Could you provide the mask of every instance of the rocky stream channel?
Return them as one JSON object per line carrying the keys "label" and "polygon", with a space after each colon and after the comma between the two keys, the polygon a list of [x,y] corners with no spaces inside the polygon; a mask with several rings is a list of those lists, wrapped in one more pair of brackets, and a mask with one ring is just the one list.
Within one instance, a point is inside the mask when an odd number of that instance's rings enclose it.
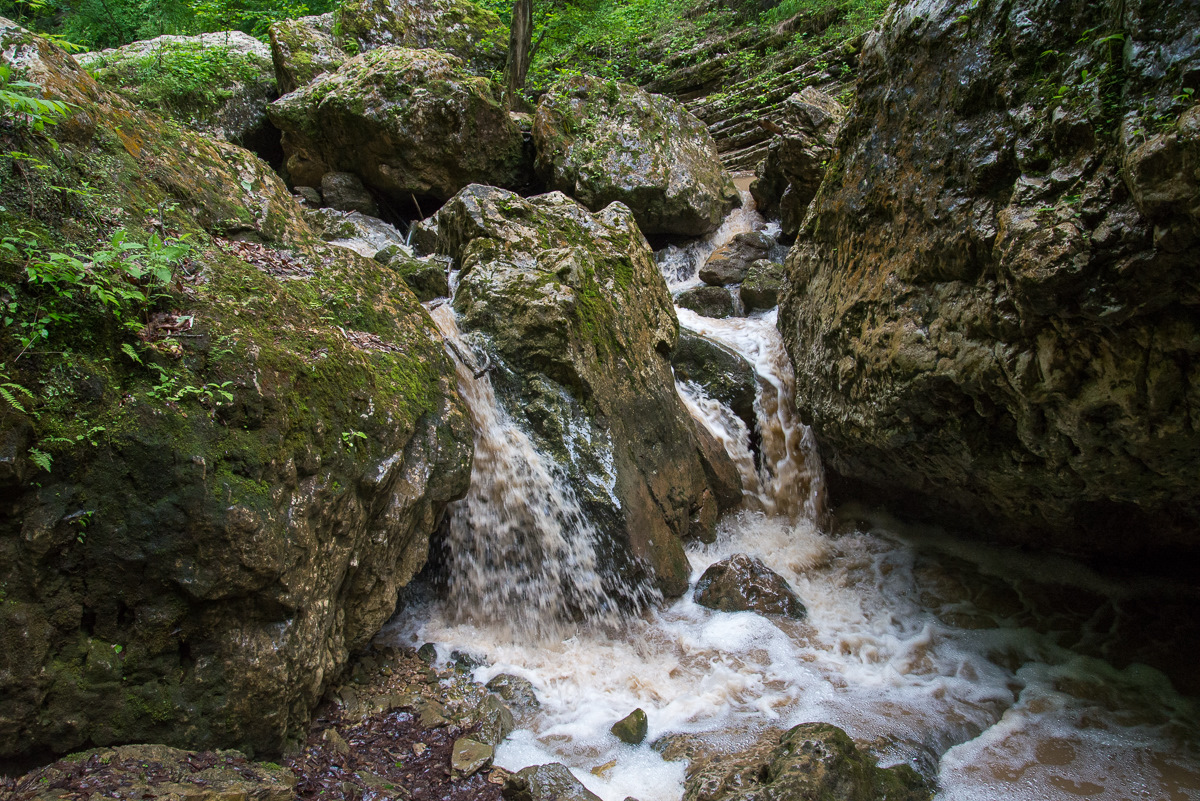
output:
{"label": "rocky stream channel", "polygon": [[[81,258],[104,242],[188,243],[141,321],[120,326],[83,300],[45,348],[19,348],[0,385],[27,401],[0,408],[0,800],[91,799],[439,801],[1197,801],[1200,797],[1200,622],[1195,566],[1200,555],[1200,304],[1195,255],[1200,239],[1200,7],[1196,3],[921,0],[896,3],[874,30],[821,60],[791,64],[765,97],[703,97],[706,72],[689,67],[653,85],[676,100],[619,81],[569,74],[538,98],[535,112],[515,111],[491,76],[504,60],[496,15],[463,0],[351,0],[336,13],[276,24],[269,47],[244,35],[169,38],[76,57],[0,18],[0,54],[72,110],[53,135],[1,118],[0,224],[5,232],[0,293],[9,309],[42,309],[54,277],[25,280],[51,240]],[[179,45],[245,61],[237,82],[201,113],[138,83],[139,66]],[[800,15],[772,37],[829,23]]]}

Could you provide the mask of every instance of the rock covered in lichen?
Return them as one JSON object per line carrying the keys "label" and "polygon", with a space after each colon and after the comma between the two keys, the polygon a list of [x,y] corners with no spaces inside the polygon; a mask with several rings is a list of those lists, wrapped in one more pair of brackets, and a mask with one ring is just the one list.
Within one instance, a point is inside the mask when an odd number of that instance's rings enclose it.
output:
{"label": "rock covered in lichen", "polygon": [[278,21],[269,27],[270,53],[280,94],[286,94],[312,82],[322,75],[334,71],[350,57],[334,41],[334,13]]}
{"label": "rock covered in lichen", "polygon": [[471,182],[514,187],[524,180],[523,136],[500,99],[500,87],[488,78],[470,76],[459,58],[431,50],[384,47],[354,58],[317,82],[282,97],[268,109],[272,120],[284,133],[283,141],[289,168],[298,182],[302,163],[304,176],[335,170],[358,174],[369,187],[407,203],[416,195],[445,200]]}
{"label": "rock covered in lichen", "polygon": [[266,107],[279,94],[268,46],[239,30],[190,36],[167,35],[108,50],[79,54],[75,59],[104,86],[123,95],[141,107],[178,121],[183,125],[233,142],[250,146],[268,136]]}
{"label": "rock covered in lichen", "polygon": [[359,53],[381,47],[398,46],[417,49],[429,48],[456,55],[476,74],[486,74],[504,69],[508,34],[507,28],[493,11],[467,0],[349,0],[335,12],[336,40],[339,46],[348,52]]}
{"label": "rock covered in lichen", "polygon": [[[305,729],[310,711],[334,677],[395,611],[397,591],[420,569],[445,505],[467,490],[473,435],[439,336],[404,282],[386,267],[317,239],[283,185],[266,164],[241,148],[178,128],[102,89],[61,50],[0,19],[0,46],[29,78],[78,109],[57,127],[58,150],[38,136],[9,128],[6,142],[50,166],[27,181],[6,181],[0,189],[0,230],[54,230],[41,247],[95,249],[96,238],[123,229],[126,240],[149,244],[151,229],[193,247],[136,337],[97,304],[79,303],[75,326],[50,325],[52,351],[8,363],[5,381],[33,388],[55,380],[56,392],[0,417],[0,590],[0,757],[70,751],[89,743],[158,742],[187,747],[238,746],[271,753]],[[4,255],[0,272],[18,304],[33,303],[39,290],[22,281],[22,263]],[[8,327],[0,332],[0,353],[21,349]],[[49,473],[37,465],[33,449],[53,457]],[[85,187],[86,193],[60,193],[59,187]]]}
{"label": "rock covered in lichen", "polygon": [[1187,92],[1200,76],[1200,7],[1154,0],[1126,3],[1108,15],[1087,2],[1026,0],[1003,6],[943,1],[897,5],[864,49],[855,105],[840,136],[841,149],[786,265],[789,283],[780,306],[780,326],[796,369],[799,410],[812,425],[832,475],[884,489],[896,503],[989,536],[1087,553],[1145,557],[1199,552],[1200,493],[1195,478],[1200,439],[1195,412],[1200,394],[1200,293],[1195,282],[1197,111]]}
{"label": "rock covered in lichen", "polygon": [[677,102],[627,84],[578,75],[555,84],[539,103],[533,126],[537,172],[547,186],[570,195],[595,212],[615,201],[630,207],[644,234],[677,234],[699,236],[715,229],[740,199],[730,177],[722,165],[708,129]]}
{"label": "rock covered in lichen", "polygon": [[678,337],[678,325],[667,289],[649,248],[628,210],[617,203],[595,214],[558,192],[527,199],[500,189],[470,185],[436,214],[436,250],[455,259],[461,271],[453,306],[461,313],[461,329],[485,333],[495,361],[506,369],[492,372],[492,381],[514,416],[529,427],[543,452],[550,454],[572,485],[602,538],[600,571],[616,586],[635,586],[649,574],[665,594],[678,595],[687,588],[689,569],[681,538],[713,526],[718,511],[740,500],[735,471],[712,466],[729,464],[723,449],[701,438],[675,390],[668,357]]}

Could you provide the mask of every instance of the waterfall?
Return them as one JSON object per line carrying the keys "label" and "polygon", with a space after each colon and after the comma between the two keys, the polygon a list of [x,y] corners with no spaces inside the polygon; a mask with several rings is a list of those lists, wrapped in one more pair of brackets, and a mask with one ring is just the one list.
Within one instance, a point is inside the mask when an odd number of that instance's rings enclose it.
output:
{"label": "waterfall", "polygon": [[[574,493],[532,441],[498,402],[486,370],[480,369],[458,327],[452,306],[442,303],[430,311],[456,363],[458,387],[469,408],[475,430],[475,451],[470,488],[465,499],[452,505],[444,543],[449,608],[456,620],[481,622],[503,628],[511,636],[552,636],[561,632],[566,622],[579,619],[612,624],[620,619],[619,607],[602,580],[596,551],[597,531],[583,512]],[[641,588],[625,589],[633,595],[648,592]]]}

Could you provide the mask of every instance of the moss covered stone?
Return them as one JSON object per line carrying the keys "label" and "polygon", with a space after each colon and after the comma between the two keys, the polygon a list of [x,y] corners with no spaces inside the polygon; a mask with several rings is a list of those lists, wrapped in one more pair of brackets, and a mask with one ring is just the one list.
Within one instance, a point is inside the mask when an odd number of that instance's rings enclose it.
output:
{"label": "moss covered stone", "polygon": [[471,182],[513,187],[524,181],[524,152],[521,132],[501,101],[499,86],[487,78],[470,76],[459,58],[431,50],[384,47],[353,58],[323,79],[280,98],[268,109],[272,120],[284,133],[284,147],[289,159],[289,169],[307,163],[322,166],[305,170],[306,174],[337,170],[358,174],[367,185],[407,203],[414,196],[431,196],[443,201]]}
{"label": "moss covered stone", "polygon": [[428,48],[452,54],[460,58],[470,70],[481,75],[494,74],[503,69],[509,31],[494,12],[467,0],[348,0],[335,13],[335,35],[338,45],[348,52],[359,53],[386,46],[400,46],[419,49]]}
{"label": "moss covered stone", "polygon": [[267,123],[266,105],[279,95],[269,50],[263,43],[238,30],[192,36],[163,36],[114,49],[81,54],[75,58],[104,86],[124,96],[140,107],[173,119],[188,127],[239,143],[248,142],[259,136]]}
{"label": "moss covered stone", "polygon": [[331,12],[323,15],[304,17],[275,23],[269,27],[270,50],[279,92],[286,94],[312,82],[321,75],[335,70],[350,57],[334,43],[334,14]]}
{"label": "moss covered stone", "polygon": [[708,129],[677,102],[621,82],[577,75],[555,84],[539,103],[533,126],[537,173],[549,187],[570,195],[595,212],[617,200],[632,210],[644,234],[700,235],[716,229],[727,213],[741,201],[735,187],[721,163]]}
{"label": "moss covered stone", "polygon": [[[0,43],[26,75],[78,109],[56,129],[58,148],[29,131],[7,130],[4,146],[46,164],[30,181],[11,180],[12,160],[0,164],[0,235],[33,230],[46,250],[88,249],[119,226],[130,239],[145,242],[152,230],[192,242],[192,253],[151,313],[178,325],[166,331],[147,324],[140,339],[97,305],[80,305],[78,325],[51,327],[49,344],[23,353],[12,326],[0,330],[0,358],[9,377],[35,394],[24,415],[6,405],[0,412],[0,588],[0,756],[75,749],[81,745],[149,741],[189,747],[231,746],[271,752],[305,731],[309,711],[355,649],[366,643],[395,609],[397,590],[421,568],[444,505],[466,491],[473,438],[440,338],[414,296],[392,270],[316,238],[285,188],[267,165],[245,150],[180,128],[107,92],[56,47],[0,19]],[[0,276],[23,314],[32,313],[39,289],[23,282],[21,262],[0,259]],[[53,455],[50,473],[31,462],[31,447]]]}

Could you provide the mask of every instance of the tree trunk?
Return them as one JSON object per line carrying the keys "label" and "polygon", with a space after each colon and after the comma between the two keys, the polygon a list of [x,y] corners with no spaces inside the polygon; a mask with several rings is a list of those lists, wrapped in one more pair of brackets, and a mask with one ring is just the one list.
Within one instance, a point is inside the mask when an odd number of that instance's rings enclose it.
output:
{"label": "tree trunk", "polygon": [[524,88],[530,61],[532,38],[532,22],[533,0],[514,0],[505,75],[506,90],[510,105],[515,108],[524,105],[520,100],[521,93]]}

